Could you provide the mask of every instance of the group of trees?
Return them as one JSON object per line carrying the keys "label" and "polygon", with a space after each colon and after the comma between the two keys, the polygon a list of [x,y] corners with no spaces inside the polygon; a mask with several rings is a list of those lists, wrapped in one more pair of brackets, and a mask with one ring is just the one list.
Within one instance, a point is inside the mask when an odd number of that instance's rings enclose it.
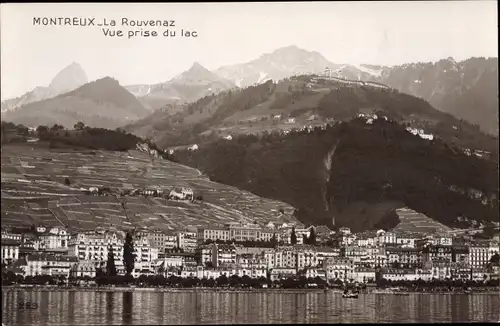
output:
{"label": "group of trees", "polygon": [[377,287],[381,288],[390,287],[420,288],[447,288],[454,287],[452,288],[463,287],[496,287],[500,285],[499,280],[497,279],[490,279],[486,281],[468,280],[456,280],[446,279],[442,280],[434,279],[430,281],[426,281],[419,279],[415,281],[399,280],[389,280],[382,278],[376,281]]}
{"label": "group of trees", "polygon": [[252,278],[247,275],[242,276],[234,275],[230,276],[222,275],[217,278],[207,278],[187,277],[183,278],[177,275],[173,275],[166,277],[160,274],[156,275],[145,275],[135,278],[131,275],[98,275],[94,278],[88,277],[81,277],[77,278],[71,277],[67,279],[64,277],[55,277],[48,275],[43,275],[32,277],[29,276],[25,278],[20,275],[16,275],[10,271],[2,275],[2,285],[22,284],[45,285],[79,285],[83,282],[88,283],[94,281],[98,286],[113,285],[128,285],[160,287],[181,287],[185,288],[196,287],[213,287],[248,288],[261,288],[263,285],[286,288],[304,288],[312,283],[317,284],[320,288],[326,286],[326,281],[318,277],[314,278],[306,278],[305,276],[293,277],[272,281],[266,277]]}
{"label": "group of trees", "polygon": [[[308,236],[305,234],[302,235],[303,239],[303,244],[313,245],[317,245],[316,232],[316,231],[314,227],[311,227],[309,236]],[[293,245],[297,244],[297,236],[295,230],[295,228],[292,228],[290,242]]]}
{"label": "group of trees", "polygon": [[61,285],[65,284],[67,280],[65,276],[38,275],[34,276],[28,276],[24,277],[23,275],[17,275],[11,271],[2,271],[2,285],[22,284],[41,285],[46,285],[44,284],[53,285]]}
{"label": "group of trees", "polygon": [[[134,264],[136,256],[134,252],[134,246],[132,234],[127,232],[126,234],[125,241],[123,247],[123,262],[125,269],[126,274],[125,275],[126,277],[130,277],[134,268]],[[98,270],[96,274],[96,278],[107,277],[115,277],[118,275],[116,266],[115,261],[115,257],[113,247],[109,246],[108,250],[108,254],[105,272]]]}
{"label": "group of trees", "polygon": [[114,130],[110,130],[102,128],[93,128],[86,126],[81,122],[79,122],[74,125],[74,130],[68,130],[64,128],[64,126],[55,124],[51,127],[43,126],[38,126],[36,132],[38,136],[41,140],[49,141],[54,146],[61,144],[72,146],[81,147],[89,149],[101,149],[117,151],[124,151],[136,148],[136,144],[142,142],[142,139],[134,135],[127,133],[120,129]]}
{"label": "group of trees", "polygon": [[1,137],[2,143],[19,142],[26,142],[27,138],[33,133],[29,129],[29,128],[21,124],[15,124],[11,122],[2,121],[0,131],[1,129]]}

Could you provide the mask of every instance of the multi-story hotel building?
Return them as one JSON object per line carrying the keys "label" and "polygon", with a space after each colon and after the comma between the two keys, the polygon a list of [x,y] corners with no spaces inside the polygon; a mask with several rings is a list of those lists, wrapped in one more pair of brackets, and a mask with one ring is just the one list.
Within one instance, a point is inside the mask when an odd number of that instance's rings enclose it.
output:
{"label": "multi-story hotel building", "polygon": [[136,257],[135,261],[139,263],[151,262],[158,259],[158,248],[150,245],[150,240],[146,237],[137,237],[134,241],[134,250]]}
{"label": "multi-story hotel building", "polygon": [[404,247],[386,246],[385,250],[387,258],[387,262],[386,262],[389,266],[394,263],[398,263],[407,268],[417,268],[422,266],[423,261],[423,257],[422,250],[418,248]]}
{"label": "multi-story hotel building", "polygon": [[230,233],[229,228],[225,227],[220,227],[212,226],[214,227],[210,227],[199,229],[198,232],[198,240],[203,243],[205,241],[210,240],[214,241],[219,240],[225,241],[230,240]]}
{"label": "multi-story hotel building", "polygon": [[197,246],[197,232],[189,231],[185,230],[187,231],[179,231],[177,234],[178,248],[180,248],[187,252],[194,252]]}
{"label": "multi-story hotel building", "polygon": [[259,239],[259,235],[261,230],[260,226],[256,224],[229,224],[229,238],[239,242],[248,241],[255,241]]}
{"label": "multi-story hotel building", "polygon": [[234,245],[228,245],[222,244],[222,245],[214,243],[212,246],[212,263],[214,267],[229,266],[236,264],[236,249]]}
{"label": "multi-story hotel building", "polygon": [[347,281],[353,278],[354,268],[354,262],[346,258],[340,257],[336,257],[334,258],[329,258],[325,260],[323,264],[323,268],[326,272],[327,280],[336,280]]}
{"label": "multi-story hotel building", "polygon": [[60,276],[69,277],[71,268],[78,263],[78,258],[71,256],[55,256],[41,253],[43,254],[31,254],[25,257],[26,265],[22,266],[25,272],[25,276],[47,275],[56,276]]}
{"label": "multi-story hotel building", "polygon": [[485,268],[488,263],[490,258],[489,255],[489,244],[485,243],[474,243],[469,246],[469,263],[472,268]]}
{"label": "multi-story hotel building", "polygon": [[98,268],[105,268],[108,257],[108,252],[112,247],[116,267],[119,274],[124,272],[123,259],[123,249],[124,237],[123,233],[115,231],[100,232],[93,231],[74,234],[70,239],[68,249],[68,254],[75,257],[79,260],[93,261],[97,269]]}
{"label": "multi-story hotel building", "polygon": [[70,234],[68,233],[66,229],[58,227],[53,227],[53,228],[46,230],[38,235],[39,249],[46,250],[65,248],[68,248],[68,242],[70,238]]}

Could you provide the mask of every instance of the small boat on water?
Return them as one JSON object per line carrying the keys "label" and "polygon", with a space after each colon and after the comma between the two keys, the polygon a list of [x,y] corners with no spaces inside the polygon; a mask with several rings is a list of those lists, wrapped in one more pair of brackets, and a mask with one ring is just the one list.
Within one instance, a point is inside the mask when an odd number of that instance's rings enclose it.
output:
{"label": "small boat on water", "polygon": [[343,298],[358,298],[358,293],[350,292],[350,294],[348,290],[345,290],[343,294],[342,295]]}
{"label": "small boat on water", "polygon": [[391,291],[390,293],[394,295],[407,296],[409,296],[409,293],[399,288],[394,288],[389,290]]}
{"label": "small boat on water", "polygon": [[345,298],[358,298],[358,294],[353,293],[349,293],[347,294],[343,294],[342,297]]}

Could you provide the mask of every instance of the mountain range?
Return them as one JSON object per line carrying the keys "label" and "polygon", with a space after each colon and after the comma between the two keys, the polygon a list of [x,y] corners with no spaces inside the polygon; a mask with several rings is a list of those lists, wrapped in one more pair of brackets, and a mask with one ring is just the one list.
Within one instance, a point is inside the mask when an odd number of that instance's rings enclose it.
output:
{"label": "mountain range", "polygon": [[378,83],[348,80],[336,78],[301,75],[274,82],[270,80],[264,83],[242,89],[236,89],[205,97],[193,103],[186,105],[184,109],[174,114],[167,111],[158,111],[147,117],[128,125],[124,129],[141,137],[149,137],[163,148],[177,145],[209,142],[216,139],[241,134],[259,134],[280,131],[285,134],[293,129],[304,129],[327,124],[349,121],[359,116],[382,117],[393,120],[408,127],[442,139],[455,146],[489,151],[495,157],[498,147],[498,139],[483,132],[476,126],[456,118],[450,114],[435,109],[425,100],[396,90]]}
{"label": "mountain range", "polygon": [[[311,74],[324,75],[355,81],[371,81],[381,83],[398,90],[424,99],[437,109],[477,125],[484,131],[498,136],[498,58],[473,58],[456,63],[451,57],[434,63],[412,63],[390,67],[365,64],[357,65],[332,63],[318,52],[305,50],[295,46],[288,46],[262,55],[257,59],[241,64],[226,66],[210,71],[198,63],[194,63],[192,67],[167,82],[149,85],[131,85],[123,87],[135,96],[143,108],[151,113],[159,109],[171,115],[180,112],[198,99],[229,90],[258,85],[271,80],[275,81],[294,76]],[[58,74],[47,87],[38,87],[18,98],[2,102],[2,113],[13,111],[34,102],[50,99],[81,86],[87,82],[87,77],[79,64],[73,63]],[[127,119],[116,118],[125,123],[142,117],[142,114],[132,115],[125,113],[111,112],[106,116],[125,115]],[[13,115],[18,119],[29,111]],[[16,121],[35,121],[29,118]],[[40,118],[42,122],[53,120]],[[70,109],[77,114],[77,110]]]}
{"label": "mountain range", "polygon": [[380,76],[373,79],[395,88],[403,92],[423,98],[438,109],[480,126],[482,130],[492,134],[498,134],[498,58],[472,58],[457,63],[453,58],[447,58],[434,63],[422,63],[408,64],[392,67],[384,67],[380,69]]}

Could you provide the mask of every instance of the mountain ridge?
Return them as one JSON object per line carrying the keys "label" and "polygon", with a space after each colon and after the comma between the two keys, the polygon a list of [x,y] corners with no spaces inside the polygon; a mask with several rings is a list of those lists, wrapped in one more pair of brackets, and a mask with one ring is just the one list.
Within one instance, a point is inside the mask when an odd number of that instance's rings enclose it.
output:
{"label": "mountain ridge", "polygon": [[189,69],[172,78],[167,82],[149,85],[133,85],[124,87],[138,97],[145,107],[152,111],[171,105],[181,105],[186,103],[195,101],[202,97],[213,93],[217,93],[235,87],[233,83],[209,71],[198,62],[194,62]]}
{"label": "mountain ridge", "polygon": [[1,119],[30,126],[47,125],[60,124],[70,129],[74,124],[80,121],[87,125],[95,127],[116,128],[130,121],[146,116],[148,112],[135,97],[120,85],[119,82],[109,77],[105,77],[83,85],[76,89],[45,100],[29,103],[14,111],[10,111],[3,113]]}
{"label": "mountain ridge", "polygon": [[64,68],[55,75],[48,86],[38,86],[22,95],[18,97],[2,101],[1,106],[1,113],[17,109],[27,104],[52,98],[60,94],[70,91],[88,83],[88,79],[86,74],[81,65],[75,62],[74,62]]}
{"label": "mountain ridge", "polygon": [[498,172],[496,163],[474,156],[468,156],[439,140],[429,141],[409,133],[405,127],[391,120],[379,119],[370,124],[363,118],[356,118],[350,122],[287,134],[237,135],[230,141],[222,139],[200,145],[197,150],[177,150],[171,154],[171,159],[196,168],[207,174],[212,180],[241,188],[261,196],[286,202],[297,208],[296,217],[303,223],[325,224],[338,227],[346,226],[357,232],[371,229],[390,228],[399,222],[394,210],[406,206],[450,227],[466,227],[460,221],[463,215],[472,220],[498,221]]}
{"label": "mountain ridge", "polygon": [[296,128],[321,125],[333,121],[347,121],[361,114],[384,116],[440,137],[461,147],[483,149],[496,153],[498,145],[494,138],[485,134],[472,125],[449,114],[435,109],[423,99],[397,91],[380,84],[316,76],[298,76],[275,82],[269,81],[263,84],[204,97],[196,102],[184,106],[182,110],[174,114],[161,111],[125,127],[129,132],[137,132],[140,128],[142,137],[151,137],[161,146],[171,146],[194,143],[238,133],[259,133],[280,130],[284,132]]}

